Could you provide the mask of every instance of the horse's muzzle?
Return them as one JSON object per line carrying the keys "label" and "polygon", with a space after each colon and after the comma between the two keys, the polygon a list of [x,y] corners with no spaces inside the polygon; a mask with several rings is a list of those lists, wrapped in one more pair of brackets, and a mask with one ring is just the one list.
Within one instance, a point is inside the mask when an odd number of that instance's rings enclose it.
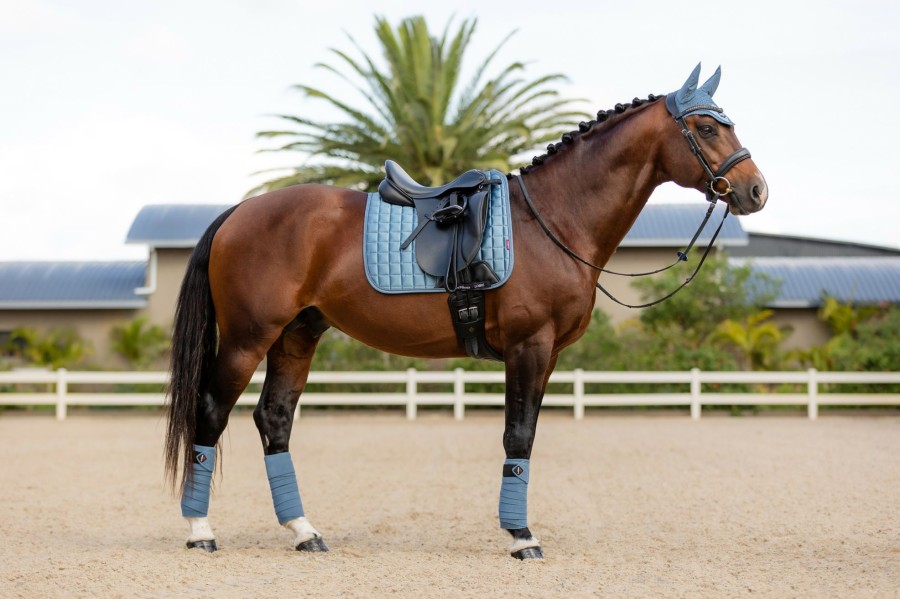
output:
{"label": "horse's muzzle", "polygon": [[747,215],[760,211],[765,205],[768,198],[768,188],[765,179],[759,173],[749,181],[741,184],[732,184],[732,191],[723,197],[727,202],[731,213],[737,215]]}

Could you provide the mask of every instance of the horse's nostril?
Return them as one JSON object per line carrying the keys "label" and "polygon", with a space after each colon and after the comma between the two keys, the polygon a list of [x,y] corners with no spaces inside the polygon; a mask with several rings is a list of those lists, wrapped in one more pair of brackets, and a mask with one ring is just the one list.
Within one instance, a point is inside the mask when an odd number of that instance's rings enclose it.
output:
{"label": "horse's nostril", "polygon": [[755,185],[752,189],[751,193],[754,200],[759,201],[761,196],[761,191],[759,186]]}

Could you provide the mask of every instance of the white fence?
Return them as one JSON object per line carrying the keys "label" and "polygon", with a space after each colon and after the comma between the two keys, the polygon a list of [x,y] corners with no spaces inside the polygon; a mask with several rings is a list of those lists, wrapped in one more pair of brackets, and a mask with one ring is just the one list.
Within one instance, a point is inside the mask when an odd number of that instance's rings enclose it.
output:
{"label": "white fence", "polygon": [[[722,372],[693,370],[685,372],[598,372],[578,370],[553,373],[549,382],[572,385],[572,392],[567,394],[549,393],[544,397],[543,406],[572,408],[575,419],[583,419],[586,407],[647,406],[689,406],[692,419],[699,419],[702,405],[785,405],[806,406],[809,419],[817,419],[819,406],[900,406],[900,393],[820,393],[821,384],[900,384],[900,372],[880,373],[799,371],[787,372]],[[301,402],[306,406],[405,406],[407,419],[416,419],[418,406],[452,406],[454,418],[463,419],[466,406],[503,406],[504,394],[467,391],[466,384],[504,383],[504,372],[446,371],[420,371],[410,369],[404,372],[311,372],[308,383],[331,384],[405,384],[405,393],[350,393],[344,392],[304,393]],[[0,405],[20,406],[55,405],[57,419],[65,420],[68,406],[163,406],[165,396],[161,393],[71,391],[69,385],[77,385],[166,384],[168,375],[164,372],[71,372],[61,369],[54,372],[32,370],[0,372],[0,386],[19,384],[32,385],[45,390],[0,392]],[[683,384],[689,392],[590,394],[585,392],[585,385],[592,383],[645,384]],[[804,393],[758,392],[703,392],[701,386],[710,384],[749,384],[759,387],[784,384],[803,385]],[[424,392],[419,390],[419,384],[437,384],[452,385],[452,392]],[[238,401],[238,405],[256,405],[257,393],[246,393]],[[250,383],[263,383],[265,372],[256,372]]]}

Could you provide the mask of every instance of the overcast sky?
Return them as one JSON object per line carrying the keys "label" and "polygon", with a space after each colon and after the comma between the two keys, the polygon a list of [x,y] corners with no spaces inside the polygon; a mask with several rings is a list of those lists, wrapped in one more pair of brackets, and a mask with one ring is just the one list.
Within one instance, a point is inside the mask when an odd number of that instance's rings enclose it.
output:
{"label": "overcast sky", "polygon": [[[313,65],[333,61],[329,47],[352,50],[347,33],[374,54],[373,10],[395,23],[405,16],[424,14],[433,31],[441,31],[448,19],[479,18],[478,35],[469,50],[469,70],[511,30],[518,30],[497,59],[498,65],[520,60],[529,62],[529,77],[560,71],[571,79],[560,91],[566,96],[587,98],[586,111],[594,112],[635,97],[677,90],[698,61],[704,62],[703,81],[721,63],[724,77],[715,98],[737,125],[737,134],[767,178],[771,195],[765,211],[740,219],[746,230],[828,238],[900,247],[900,191],[894,177],[900,165],[900,5],[890,1],[790,2],[546,1],[429,3],[382,0],[376,2],[161,0],[151,2],[87,0],[0,0],[0,260],[88,260],[139,259],[147,255],[145,247],[124,245],[125,234],[141,206],[153,203],[234,203],[262,179],[252,172],[297,163],[301,158],[256,152],[267,145],[253,134],[279,125],[272,112],[319,117],[323,106],[288,89],[295,83],[315,84],[340,96],[349,87]],[[704,210],[702,194],[666,185],[650,201],[696,202],[699,220]]]}

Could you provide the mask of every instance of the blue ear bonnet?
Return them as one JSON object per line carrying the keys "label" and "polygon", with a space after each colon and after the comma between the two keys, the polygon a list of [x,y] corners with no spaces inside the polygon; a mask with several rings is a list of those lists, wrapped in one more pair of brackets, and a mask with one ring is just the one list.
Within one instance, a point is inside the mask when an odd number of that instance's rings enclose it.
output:
{"label": "blue ear bonnet", "polygon": [[712,98],[718,86],[721,75],[721,66],[717,69],[711,78],[702,85],[698,87],[701,66],[699,62],[680,90],[666,95],[666,106],[673,117],[680,118],[689,114],[701,114],[709,116],[728,126],[734,126],[734,124],[715,103]]}

